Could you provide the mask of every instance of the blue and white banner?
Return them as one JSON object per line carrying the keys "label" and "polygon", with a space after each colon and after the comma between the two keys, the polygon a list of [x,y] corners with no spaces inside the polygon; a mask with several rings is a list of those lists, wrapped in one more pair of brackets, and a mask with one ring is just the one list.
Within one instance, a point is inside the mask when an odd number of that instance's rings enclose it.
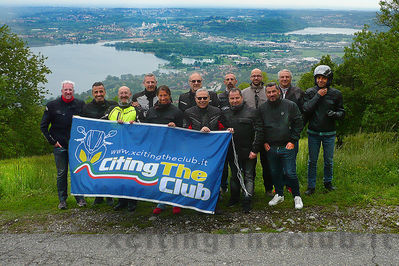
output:
{"label": "blue and white banner", "polygon": [[69,146],[69,159],[71,174],[71,191],[72,195],[127,198],[169,204],[208,213],[214,213],[218,197],[223,167],[227,151],[232,135],[226,131],[220,132],[202,133],[197,131],[178,128],[171,128],[164,125],[142,124],[122,124],[112,121],[84,118],[74,115],[72,125]]}

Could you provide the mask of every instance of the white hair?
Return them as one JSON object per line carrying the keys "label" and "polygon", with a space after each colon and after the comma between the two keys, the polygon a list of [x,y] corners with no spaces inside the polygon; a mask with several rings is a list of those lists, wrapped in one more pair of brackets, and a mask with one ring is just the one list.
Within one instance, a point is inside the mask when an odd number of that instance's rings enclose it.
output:
{"label": "white hair", "polygon": [[286,69],[283,69],[279,71],[278,74],[278,78],[280,78],[281,73],[284,72],[288,72],[289,73],[291,78],[292,78],[292,72],[290,70]]}
{"label": "white hair", "polygon": [[72,84],[73,86],[74,89],[75,87],[75,83],[73,81],[67,80],[65,80],[61,82],[61,88],[63,88],[64,84]]}

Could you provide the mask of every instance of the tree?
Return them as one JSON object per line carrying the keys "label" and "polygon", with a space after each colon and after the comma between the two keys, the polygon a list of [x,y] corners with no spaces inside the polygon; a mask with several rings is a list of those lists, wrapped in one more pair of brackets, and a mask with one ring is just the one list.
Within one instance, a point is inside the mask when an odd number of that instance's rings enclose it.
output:
{"label": "tree", "polygon": [[28,155],[41,152],[45,149],[39,128],[39,124],[42,111],[40,105],[46,92],[43,85],[47,81],[45,75],[52,72],[44,65],[45,56],[39,55],[35,55],[27,48],[22,40],[15,34],[11,32],[7,25],[0,26],[0,159],[18,156]]}
{"label": "tree", "polygon": [[388,30],[380,32],[378,31],[373,32],[369,31],[367,24],[362,31],[357,33],[351,46],[345,49],[344,62],[337,70],[339,78],[338,82],[343,86],[349,88],[347,93],[354,95],[353,100],[350,104],[356,107],[357,116],[356,119],[360,124],[362,130],[370,131],[393,130],[399,130],[399,112],[396,107],[399,101],[399,68],[399,23],[398,0],[380,2],[380,12],[377,16],[378,22],[382,25],[386,26]]}
{"label": "tree", "polygon": [[399,2],[396,0],[392,0],[394,1],[380,1],[380,13],[377,17],[379,23],[390,28],[392,28],[398,25],[399,19]]}
{"label": "tree", "polygon": [[244,89],[249,87],[250,85],[250,84],[246,82],[243,82],[239,84],[238,87],[240,90],[244,90]]}

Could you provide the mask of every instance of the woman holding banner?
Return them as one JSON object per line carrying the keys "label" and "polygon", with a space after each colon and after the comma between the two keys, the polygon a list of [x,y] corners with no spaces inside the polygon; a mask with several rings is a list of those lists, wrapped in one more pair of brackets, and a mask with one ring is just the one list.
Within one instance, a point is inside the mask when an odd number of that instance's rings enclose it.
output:
{"label": "woman holding banner", "polygon": [[[157,93],[158,102],[154,106],[150,108],[147,114],[145,121],[147,123],[162,124],[166,124],[170,127],[182,127],[183,121],[183,113],[176,107],[172,103],[171,96],[171,92],[168,86],[164,85],[158,88]],[[160,214],[166,208],[166,204],[158,204],[156,208],[153,211],[154,214]],[[181,211],[180,207],[173,207],[173,214],[177,214]]]}

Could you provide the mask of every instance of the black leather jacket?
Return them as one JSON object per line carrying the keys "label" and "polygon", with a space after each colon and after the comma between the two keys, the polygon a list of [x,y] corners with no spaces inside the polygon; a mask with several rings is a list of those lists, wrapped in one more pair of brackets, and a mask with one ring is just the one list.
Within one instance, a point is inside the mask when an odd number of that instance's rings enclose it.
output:
{"label": "black leather jacket", "polygon": [[[191,90],[188,92],[184,93],[179,96],[178,107],[182,112],[184,112],[188,109],[192,107],[196,106],[195,97],[195,92],[194,94]],[[219,101],[218,97],[216,93],[212,91],[209,91],[210,99],[210,100],[209,104],[216,107],[219,107]]]}
{"label": "black leather jacket", "polygon": [[234,130],[233,138],[236,151],[240,159],[248,159],[249,153],[252,151],[256,153],[259,152],[263,144],[260,138],[255,136],[262,130],[262,122],[260,118],[257,114],[256,109],[250,107],[244,103],[239,106],[231,107],[223,111],[225,118],[225,128],[233,128]]}
{"label": "black leather jacket", "polygon": [[224,90],[226,91],[221,92],[223,93],[218,94],[219,104],[219,106],[222,111],[228,109],[229,109],[230,105],[229,104],[228,91]]}
{"label": "black leather jacket", "polygon": [[[328,132],[335,133],[336,127],[335,120],[343,118],[345,114],[343,103],[342,93],[339,90],[329,87],[325,96],[321,96],[318,93],[319,88],[316,86],[307,90],[304,97],[304,102],[303,109],[305,113],[309,120],[309,124],[308,129],[312,131],[319,132]],[[335,113],[331,116],[328,116],[328,111],[332,111]]]}
{"label": "black leather jacket", "polygon": [[186,110],[184,113],[183,127],[200,131],[204,126],[208,127],[211,131],[215,131],[219,130],[224,129],[224,117],[221,111],[218,107],[213,106],[209,105],[207,107],[202,109],[197,106],[192,107]]}
{"label": "black leather jacket", "polygon": [[170,103],[166,105],[161,105],[157,102],[154,106],[150,108],[145,119],[146,123],[167,124],[170,122],[174,122],[177,127],[182,127],[183,123],[183,112],[178,109],[177,107]]}
{"label": "black leather jacket", "polygon": [[108,109],[109,108],[112,106],[116,106],[118,104],[114,101],[109,101],[105,100],[105,101],[101,103],[97,103],[93,98],[92,102],[89,103],[84,106],[82,111],[81,116],[86,117],[99,119],[103,117]]}
{"label": "black leather jacket", "polygon": [[75,99],[71,102],[67,103],[62,100],[60,97],[55,100],[51,101],[47,104],[41,121],[40,128],[43,134],[49,143],[53,146],[58,141],[62,147],[67,148],[70,135],[72,120],[73,115],[80,115],[83,107],[85,103],[79,99]]}
{"label": "black leather jacket", "polygon": [[[297,87],[290,85],[285,95],[285,99],[292,101],[296,103],[302,114],[303,112],[303,108],[304,98],[305,92],[301,89],[298,87]],[[283,97],[283,95],[281,87],[279,86],[281,93],[281,97]]]}

